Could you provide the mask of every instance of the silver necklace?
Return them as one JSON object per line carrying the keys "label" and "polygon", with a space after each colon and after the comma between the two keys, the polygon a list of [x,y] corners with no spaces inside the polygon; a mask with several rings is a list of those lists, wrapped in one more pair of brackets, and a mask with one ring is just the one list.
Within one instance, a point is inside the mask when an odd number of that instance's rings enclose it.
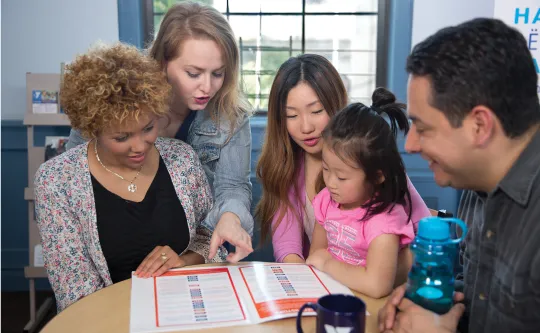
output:
{"label": "silver necklace", "polygon": [[136,180],[140,173],[142,169],[143,165],[139,168],[139,170],[133,179],[130,181],[126,179],[122,176],[115,172],[107,168],[102,162],[98,154],[97,149],[97,140],[95,140],[94,146],[94,150],[96,157],[98,161],[104,169],[110,173],[114,174],[114,175],[123,180],[130,183],[128,186],[128,191],[132,193],[136,192],[137,188],[137,187],[134,183],[135,179]]}

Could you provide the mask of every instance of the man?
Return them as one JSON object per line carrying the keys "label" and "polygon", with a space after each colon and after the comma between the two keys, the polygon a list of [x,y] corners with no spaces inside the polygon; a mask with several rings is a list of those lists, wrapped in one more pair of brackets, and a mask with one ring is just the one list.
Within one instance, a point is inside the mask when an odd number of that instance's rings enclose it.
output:
{"label": "man", "polygon": [[467,222],[469,229],[464,245],[464,294],[456,293],[456,299],[465,303],[455,305],[449,313],[439,316],[403,298],[405,286],[396,289],[379,315],[379,329],[383,332],[456,332],[460,320],[460,332],[497,333],[540,332],[540,131],[540,107],[537,92],[537,73],[526,41],[521,33],[494,19],[475,19],[456,26],[442,29],[416,46],[407,60],[407,70],[410,75],[408,86],[408,112],[413,124],[406,141],[406,151],[419,153],[428,161],[437,184],[466,190],[461,199],[457,216]]}

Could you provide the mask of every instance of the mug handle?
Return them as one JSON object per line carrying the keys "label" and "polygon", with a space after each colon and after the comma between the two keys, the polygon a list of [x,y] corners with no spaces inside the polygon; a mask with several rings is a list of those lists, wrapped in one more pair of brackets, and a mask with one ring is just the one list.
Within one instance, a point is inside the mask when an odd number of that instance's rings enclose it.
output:
{"label": "mug handle", "polygon": [[314,310],[315,311],[317,311],[318,307],[318,305],[314,303],[310,302],[304,304],[299,310],[296,321],[297,332],[299,333],[303,333],[303,331],[301,325],[301,320],[303,311],[307,308],[310,308]]}

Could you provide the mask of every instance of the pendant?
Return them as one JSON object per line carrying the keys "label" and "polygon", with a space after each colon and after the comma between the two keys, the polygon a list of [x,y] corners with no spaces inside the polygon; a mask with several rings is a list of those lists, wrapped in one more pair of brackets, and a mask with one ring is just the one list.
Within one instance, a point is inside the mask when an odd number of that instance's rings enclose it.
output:
{"label": "pendant", "polygon": [[131,183],[128,187],[128,191],[133,193],[136,192],[137,188],[137,186],[135,184]]}

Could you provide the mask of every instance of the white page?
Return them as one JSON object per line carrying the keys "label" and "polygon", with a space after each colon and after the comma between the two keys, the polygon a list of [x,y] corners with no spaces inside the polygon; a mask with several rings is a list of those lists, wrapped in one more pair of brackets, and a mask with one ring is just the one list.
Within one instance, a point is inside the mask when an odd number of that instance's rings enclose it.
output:
{"label": "white page", "polygon": [[189,330],[223,326],[240,325],[249,323],[245,307],[241,302],[227,267],[208,267],[203,269],[198,268],[173,270],[157,278],[143,279],[132,276],[131,325],[130,332],[163,332],[175,330]]}
{"label": "white page", "polygon": [[[244,321],[246,318],[238,297],[230,279],[228,270],[209,274],[191,275],[172,275],[156,279],[155,292],[159,326],[186,325],[198,323],[217,323],[231,321]],[[170,272],[170,274],[181,273],[183,272]]]}
{"label": "white page", "polygon": [[[256,311],[260,319],[267,319],[287,317],[292,313],[295,315],[298,309],[304,304],[320,297],[331,293],[329,289],[318,276],[321,272],[315,273],[311,266],[303,265],[270,265],[256,265],[245,267],[238,267],[246,284],[252,300],[255,304]],[[341,292],[350,293],[347,288]],[[311,310],[306,310],[306,314],[309,314]]]}
{"label": "white page", "polygon": [[256,265],[258,266],[240,267],[240,270],[251,292],[256,303],[281,299],[300,298],[308,298],[319,297],[330,292],[326,287],[314,273],[311,267],[303,265]]}

